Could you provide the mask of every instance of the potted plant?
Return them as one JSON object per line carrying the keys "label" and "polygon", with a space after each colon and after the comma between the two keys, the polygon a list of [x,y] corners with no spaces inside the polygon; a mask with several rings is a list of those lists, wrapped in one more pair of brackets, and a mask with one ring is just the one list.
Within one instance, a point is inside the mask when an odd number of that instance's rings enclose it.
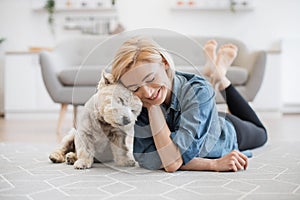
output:
{"label": "potted plant", "polygon": [[230,0],[230,11],[234,13],[236,12],[236,7],[235,7],[237,3],[236,2],[235,0]]}
{"label": "potted plant", "polygon": [[54,35],[54,26],[53,28],[54,20],[55,4],[55,0],[47,0],[45,5],[44,7],[48,13],[48,22],[51,29],[51,31]]}

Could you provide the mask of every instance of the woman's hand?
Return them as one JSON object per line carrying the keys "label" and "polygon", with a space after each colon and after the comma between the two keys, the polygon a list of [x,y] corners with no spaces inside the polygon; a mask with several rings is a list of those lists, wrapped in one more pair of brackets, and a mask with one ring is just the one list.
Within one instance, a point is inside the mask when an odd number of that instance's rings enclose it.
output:
{"label": "woman's hand", "polygon": [[151,107],[155,106],[147,102],[143,102],[143,107],[147,108],[148,112],[150,108],[151,110]]}
{"label": "woman's hand", "polygon": [[246,156],[240,152],[235,150],[233,150],[233,151],[221,158],[214,160],[215,161],[213,169],[215,171],[233,171],[235,172],[241,170],[246,170],[246,169],[248,165],[248,160],[247,156]]}

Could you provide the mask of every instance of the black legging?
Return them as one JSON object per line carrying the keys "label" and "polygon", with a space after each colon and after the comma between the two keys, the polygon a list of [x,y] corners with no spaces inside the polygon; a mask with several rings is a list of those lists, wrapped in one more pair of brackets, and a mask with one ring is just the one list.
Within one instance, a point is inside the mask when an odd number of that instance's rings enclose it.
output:
{"label": "black legging", "polygon": [[244,150],[256,148],[261,146],[265,144],[267,140],[267,132],[265,128],[259,119],[256,114],[250,106],[234,87],[231,85],[221,92],[221,93],[224,98],[227,102],[228,108],[231,114],[226,114],[227,119],[232,123],[235,128],[237,136],[237,140],[238,144],[240,150]]}

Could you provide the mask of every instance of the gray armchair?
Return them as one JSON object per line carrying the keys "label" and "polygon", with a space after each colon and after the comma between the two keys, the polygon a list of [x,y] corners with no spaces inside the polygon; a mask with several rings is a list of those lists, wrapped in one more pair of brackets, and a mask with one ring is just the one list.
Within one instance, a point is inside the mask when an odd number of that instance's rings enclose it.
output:
{"label": "gray armchair", "polygon": [[[108,39],[106,36],[90,38],[75,38],[63,41],[51,52],[40,52],[40,62],[43,79],[48,92],[53,101],[62,104],[58,122],[57,131],[60,131],[68,104],[73,105],[74,117],[74,122],[76,118],[77,106],[82,105],[96,92],[96,87],[101,75],[102,70],[109,66],[116,51],[128,37],[121,36]],[[260,88],[265,70],[266,56],[265,52],[261,51],[249,51],[243,42],[229,38],[214,38],[218,41],[219,45],[230,42],[236,44],[239,49],[238,55],[233,64],[228,71],[228,77],[244,97],[248,101],[252,101]],[[202,48],[206,41],[213,38],[210,37],[193,37],[190,39],[184,36],[176,36],[156,35],[152,38],[164,48],[167,49],[174,59],[175,65],[177,70],[195,73],[200,73],[201,69],[205,61]],[[223,103],[224,101],[221,96],[217,94],[217,103]]]}
{"label": "gray armchair", "polygon": [[[75,123],[78,105],[82,105],[95,93],[97,84],[100,77],[101,72],[104,66],[99,65],[104,62],[98,62],[98,58],[92,57],[85,63],[83,62],[85,58],[94,46],[106,38],[99,38],[95,39],[87,38],[75,38],[64,41],[58,44],[53,51],[49,52],[47,51],[41,52],[39,56],[42,75],[45,86],[50,96],[54,102],[61,104],[61,109],[58,122],[57,131],[59,134],[67,109],[67,105],[73,105],[74,123],[75,127]],[[100,52],[100,54],[104,52]]]}

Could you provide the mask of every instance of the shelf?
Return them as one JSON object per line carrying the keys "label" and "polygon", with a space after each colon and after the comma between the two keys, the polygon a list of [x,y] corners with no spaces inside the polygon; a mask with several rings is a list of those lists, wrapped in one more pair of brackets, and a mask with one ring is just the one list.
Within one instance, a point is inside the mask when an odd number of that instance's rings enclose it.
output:
{"label": "shelf", "polygon": [[[193,6],[174,6],[170,8],[172,9],[170,10],[175,11],[207,11],[231,11],[230,7],[215,7]],[[234,10],[237,11],[253,11],[254,9],[254,7],[250,6],[235,6]]]}
{"label": "shelf", "polygon": [[[57,12],[115,12],[118,10],[114,7],[104,7],[94,8],[88,7],[84,8],[84,7],[82,8],[58,8],[54,11]],[[45,12],[47,11],[43,8],[36,8],[32,10],[35,10],[33,11],[40,12]]]}

